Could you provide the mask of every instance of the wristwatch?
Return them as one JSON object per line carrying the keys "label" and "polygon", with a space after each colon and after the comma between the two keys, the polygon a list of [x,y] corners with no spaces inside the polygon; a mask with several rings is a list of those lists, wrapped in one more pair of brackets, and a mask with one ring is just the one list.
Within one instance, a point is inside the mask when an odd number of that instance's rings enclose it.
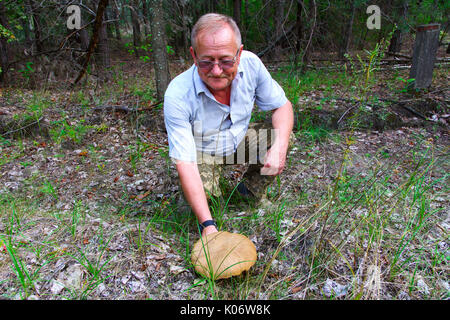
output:
{"label": "wristwatch", "polygon": [[209,226],[214,225],[217,229],[217,225],[215,221],[216,220],[207,220],[201,223],[199,223],[200,233],[202,233],[203,229]]}

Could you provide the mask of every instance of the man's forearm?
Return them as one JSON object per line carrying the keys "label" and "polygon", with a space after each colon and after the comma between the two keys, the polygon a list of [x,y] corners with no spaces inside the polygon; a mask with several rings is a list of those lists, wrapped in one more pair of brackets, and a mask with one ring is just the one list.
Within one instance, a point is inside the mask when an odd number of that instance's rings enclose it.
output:
{"label": "man's forearm", "polygon": [[203,184],[199,173],[198,168],[196,163],[192,162],[177,161],[176,165],[182,187],[185,197],[191,207],[199,222],[201,223],[207,220],[211,220],[212,218],[208,205],[205,192],[203,188]]}
{"label": "man's forearm", "polygon": [[285,105],[275,110],[272,115],[272,127],[276,130],[277,134],[276,138],[275,143],[278,143],[281,148],[287,148],[289,143],[289,138],[293,128],[294,120],[292,105],[288,100]]}

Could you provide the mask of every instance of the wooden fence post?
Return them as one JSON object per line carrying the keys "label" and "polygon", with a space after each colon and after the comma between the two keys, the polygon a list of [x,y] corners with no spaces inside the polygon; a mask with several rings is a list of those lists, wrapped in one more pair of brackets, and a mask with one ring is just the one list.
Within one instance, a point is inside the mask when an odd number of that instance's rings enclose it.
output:
{"label": "wooden fence post", "polygon": [[411,68],[409,78],[414,80],[409,84],[409,89],[426,89],[431,85],[434,66],[436,58],[436,53],[438,48],[440,24],[428,24],[426,25],[421,25],[417,27],[416,37]]}

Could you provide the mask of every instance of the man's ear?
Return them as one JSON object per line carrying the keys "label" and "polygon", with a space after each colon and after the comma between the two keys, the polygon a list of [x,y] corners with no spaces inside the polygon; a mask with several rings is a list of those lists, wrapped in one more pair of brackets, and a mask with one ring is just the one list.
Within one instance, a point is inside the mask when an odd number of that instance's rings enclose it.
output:
{"label": "man's ear", "polygon": [[189,49],[190,52],[195,64],[196,64],[196,59],[194,49],[193,50],[192,45]]}
{"label": "man's ear", "polygon": [[238,55],[237,59],[240,63],[240,59],[243,49],[243,44],[240,45],[242,46],[240,46]]}
{"label": "man's ear", "polygon": [[243,50],[244,45],[242,43],[239,49],[240,51],[239,56],[239,58]]}

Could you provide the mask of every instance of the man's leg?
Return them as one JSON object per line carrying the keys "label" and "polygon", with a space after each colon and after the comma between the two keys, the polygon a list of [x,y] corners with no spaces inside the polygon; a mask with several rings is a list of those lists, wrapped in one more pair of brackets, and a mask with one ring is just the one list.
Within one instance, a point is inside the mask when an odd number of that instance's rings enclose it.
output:
{"label": "man's leg", "polygon": [[272,126],[268,123],[250,123],[246,136],[242,142],[245,146],[245,160],[249,165],[247,170],[244,174],[242,179],[244,184],[258,202],[265,194],[268,186],[272,184],[276,176],[261,175],[260,173],[261,169],[264,165],[263,161],[265,152],[271,147]]}
{"label": "man's leg", "polygon": [[[265,196],[267,188],[274,182],[276,176],[266,175],[261,175],[261,170],[264,166],[264,155],[271,146],[275,138],[275,133],[270,123],[251,123],[244,139],[242,143],[245,143],[246,157],[246,161],[249,162],[249,166],[243,177],[243,181],[248,190],[249,190],[258,202],[260,200]],[[294,135],[291,133],[289,148],[291,147],[294,140]],[[257,164],[254,160],[257,155]]]}
{"label": "man's leg", "polygon": [[223,159],[209,155],[204,153],[202,156],[202,161],[198,164],[198,168],[205,192],[208,199],[209,199],[211,195],[215,197],[219,197],[222,195],[219,184],[219,180],[223,170]]}

